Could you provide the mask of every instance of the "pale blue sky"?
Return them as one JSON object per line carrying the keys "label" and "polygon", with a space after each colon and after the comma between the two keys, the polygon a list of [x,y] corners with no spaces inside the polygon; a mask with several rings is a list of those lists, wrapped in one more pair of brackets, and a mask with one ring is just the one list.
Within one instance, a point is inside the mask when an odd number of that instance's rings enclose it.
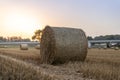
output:
{"label": "pale blue sky", "polygon": [[[1,20],[0,27],[0,35],[4,35],[6,36],[13,35],[17,32],[19,33],[16,35],[20,35],[25,37],[25,35],[30,37],[30,36],[34,31],[34,30],[39,28],[39,27],[47,25],[63,27],[63,26],[70,27],[80,28],[84,30],[85,31],[87,35],[94,36],[103,35],[116,34],[120,34],[120,0],[0,0],[0,22]],[[19,15],[22,14],[21,16],[27,16],[26,18],[30,17],[30,19],[35,19],[36,22],[35,23],[33,27],[28,32],[26,31],[29,25],[25,26],[23,25],[16,26],[16,28],[12,26],[11,25],[11,24],[6,25],[4,24],[8,24],[4,22],[5,16],[12,12],[18,14],[19,12]],[[25,30],[21,30],[24,28],[18,28],[19,27],[20,27],[22,26],[26,27]],[[15,28],[15,29],[14,31],[13,28]],[[16,30],[17,28],[19,30]],[[15,20],[17,19],[12,19]],[[6,29],[8,28],[9,30]],[[22,24],[22,22],[20,23]],[[27,24],[27,22],[25,23]],[[10,29],[11,27],[12,29]]]}

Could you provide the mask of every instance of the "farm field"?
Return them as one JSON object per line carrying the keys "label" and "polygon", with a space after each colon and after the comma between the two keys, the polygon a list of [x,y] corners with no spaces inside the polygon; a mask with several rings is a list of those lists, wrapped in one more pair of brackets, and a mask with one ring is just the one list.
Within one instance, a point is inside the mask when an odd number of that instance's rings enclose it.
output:
{"label": "farm field", "polygon": [[29,48],[29,50],[21,50],[18,48],[0,48],[0,80],[120,80],[120,50],[106,49],[107,50],[101,49],[89,49],[88,52],[85,62],[71,62],[63,64],[54,65],[42,64],[39,63],[40,59],[40,51],[36,49],[32,48]]}

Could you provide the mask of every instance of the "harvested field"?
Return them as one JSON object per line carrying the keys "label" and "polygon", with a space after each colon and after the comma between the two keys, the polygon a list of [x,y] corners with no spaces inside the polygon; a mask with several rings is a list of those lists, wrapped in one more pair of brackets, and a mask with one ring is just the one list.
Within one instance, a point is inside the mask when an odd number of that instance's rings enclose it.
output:
{"label": "harvested field", "polygon": [[53,76],[55,80],[56,79],[58,78],[56,77],[55,77],[52,75],[45,73],[43,72],[45,71],[43,71],[39,68],[31,64],[27,63],[24,62],[10,57],[8,56],[0,55],[0,70],[1,80],[52,80]]}
{"label": "harvested field", "polygon": [[36,62],[34,63],[39,63],[40,59],[40,51],[33,48],[32,48],[28,50],[24,50],[26,51],[22,50],[18,49],[20,48],[6,48],[8,49],[4,48],[0,48],[0,54],[6,55],[11,57],[15,58],[26,61],[31,61],[29,62],[34,61]]}
{"label": "harvested field", "polygon": [[[66,80],[101,80],[120,80],[120,50],[116,50],[110,49],[105,50],[101,49],[102,50],[96,49],[90,49],[88,50],[88,54],[86,59],[85,62],[71,62],[60,65],[53,65],[43,64],[39,64],[40,57],[39,50],[33,49],[32,48],[27,51],[22,51],[17,48],[12,49],[14,48],[8,49],[10,48],[5,49],[1,48],[0,51],[0,62],[2,65],[1,67],[0,65],[0,69],[4,69],[3,70],[0,70],[0,76],[1,74],[1,73],[7,76],[7,77],[11,77],[7,75],[9,74],[9,72],[14,74],[11,74],[12,78],[15,73],[17,75],[15,77],[20,74],[17,74],[16,69],[17,68],[13,67],[12,68],[10,66],[15,66],[17,67],[19,64],[19,63],[24,65],[25,64],[32,67],[33,68],[30,68],[29,75],[33,75],[33,72],[35,72],[34,74],[38,75],[38,74],[42,76],[43,77],[48,76],[48,78],[46,80]],[[1,72],[4,70],[5,65],[9,66],[8,67],[6,68],[6,72],[8,68],[8,72],[4,73]],[[18,62],[14,62],[18,64],[15,64],[11,62],[10,61],[14,59],[18,61]],[[34,75],[32,79],[31,77],[31,80],[34,78],[35,79],[39,78],[38,77]],[[26,71],[25,70],[24,74],[28,74],[28,72]],[[27,68],[26,67],[22,67],[23,70]],[[37,70],[40,73],[36,73]],[[1,60],[5,60],[3,61],[1,63]],[[41,74],[41,73],[45,73],[46,74]],[[8,58],[4,58],[6,57],[10,57]],[[10,69],[12,70],[9,70],[9,67],[10,67]],[[20,68],[18,67],[18,69],[22,69]],[[10,72],[13,71],[15,72]],[[5,57],[3,57],[4,55]],[[5,77],[4,75],[3,77]],[[18,77],[20,77],[19,75]],[[21,79],[23,79],[22,77]],[[44,80],[44,78],[42,79]],[[6,80],[8,80],[7,78]]]}

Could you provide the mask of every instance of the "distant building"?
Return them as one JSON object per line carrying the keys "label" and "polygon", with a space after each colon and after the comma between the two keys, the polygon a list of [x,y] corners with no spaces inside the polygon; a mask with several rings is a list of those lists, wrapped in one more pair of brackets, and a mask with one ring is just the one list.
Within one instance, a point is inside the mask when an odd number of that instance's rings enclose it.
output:
{"label": "distant building", "polygon": [[120,40],[89,40],[88,43],[88,48],[97,47],[97,48],[101,47],[105,47],[103,48],[107,47],[105,48],[116,47],[120,47]]}

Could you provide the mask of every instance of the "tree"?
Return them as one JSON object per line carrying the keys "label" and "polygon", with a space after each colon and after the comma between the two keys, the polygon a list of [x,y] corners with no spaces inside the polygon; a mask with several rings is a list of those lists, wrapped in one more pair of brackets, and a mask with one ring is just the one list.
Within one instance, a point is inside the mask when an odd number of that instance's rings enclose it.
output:
{"label": "tree", "polygon": [[2,36],[0,36],[0,41],[6,42],[8,40]]}
{"label": "tree", "polygon": [[97,36],[93,39],[96,40],[120,40],[120,35],[107,35],[103,36]]}
{"label": "tree", "polygon": [[32,35],[32,40],[38,39],[36,40],[40,41],[42,32],[42,30],[38,29],[40,30],[37,30],[35,31],[33,37]]}
{"label": "tree", "polygon": [[1,36],[0,35],[0,40],[3,41],[3,37]]}
{"label": "tree", "polygon": [[94,39],[90,36],[88,36],[87,38],[88,40],[92,40]]}

